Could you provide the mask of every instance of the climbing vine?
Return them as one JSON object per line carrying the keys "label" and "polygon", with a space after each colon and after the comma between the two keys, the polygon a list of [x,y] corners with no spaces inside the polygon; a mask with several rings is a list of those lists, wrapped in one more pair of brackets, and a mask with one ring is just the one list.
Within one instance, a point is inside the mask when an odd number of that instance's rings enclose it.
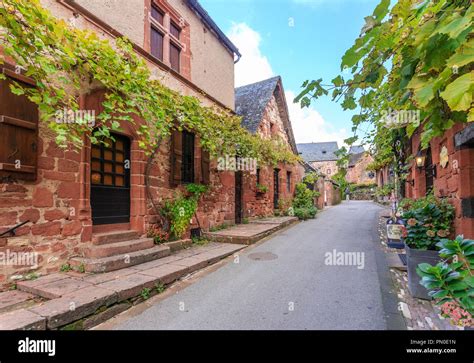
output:
{"label": "climbing vine", "polygon": [[[133,46],[127,39],[118,38],[113,42],[100,38],[92,31],[79,29],[54,16],[40,5],[39,0],[0,0],[0,45],[5,55],[13,59],[16,65],[24,70],[25,74],[36,82],[36,87],[25,87],[16,81],[11,87],[12,92],[18,95],[24,94],[39,107],[41,121],[47,123],[50,129],[54,131],[57,144],[63,147],[71,146],[82,147],[84,137],[88,137],[94,144],[109,138],[112,131],[120,130],[121,121],[136,124],[140,147],[149,152],[163,139],[170,135],[172,128],[186,129],[199,135],[202,146],[214,156],[224,153],[256,158],[259,162],[275,164],[279,161],[293,163],[299,160],[280,139],[262,139],[241,127],[240,119],[230,111],[217,107],[204,107],[196,97],[182,95],[168,88],[152,77],[145,61],[135,53]],[[54,120],[57,110],[79,110],[79,97],[95,89],[105,89],[105,99],[102,104],[103,109],[92,124],[85,117],[73,123],[59,123]],[[134,115],[147,122],[139,124]],[[0,58],[1,65],[6,59]]]}
{"label": "climbing vine", "polygon": [[[393,135],[392,127],[387,126],[387,114],[411,111],[419,112],[419,117],[413,117],[406,122],[392,126],[405,128],[409,138],[421,124],[422,131],[421,140],[424,148],[432,138],[441,135],[456,123],[474,121],[473,97],[474,91],[474,31],[474,7],[470,0],[398,0],[390,10],[390,0],[382,0],[371,16],[367,16],[360,35],[342,57],[341,68],[342,73],[333,79],[330,84],[324,84],[322,79],[304,82],[303,91],[295,98],[304,108],[316,99],[331,92],[332,99],[339,102],[344,110],[361,110],[352,119],[354,133],[361,130],[361,125],[366,124],[366,139],[377,142],[376,161],[382,166],[387,164],[391,146],[389,140]],[[347,139],[347,143],[353,143],[358,137]]]}

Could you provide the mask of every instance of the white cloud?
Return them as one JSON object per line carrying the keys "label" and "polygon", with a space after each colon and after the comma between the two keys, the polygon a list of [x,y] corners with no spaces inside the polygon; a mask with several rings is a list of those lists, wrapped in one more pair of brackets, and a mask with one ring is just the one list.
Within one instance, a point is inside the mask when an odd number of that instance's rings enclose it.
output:
{"label": "white cloud", "polygon": [[272,77],[274,74],[271,66],[266,56],[263,55],[260,50],[261,35],[244,23],[235,23],[231,28],[227,35],[232,42],[236,45],[242,55],[242,57],[235,67],[235,85],[236,87],[257,82]]}
{"label": "white cloud", "polygon": [[319,142],[330,141],[337,141],[340,147],[344,144],[343,140],[349,136],[345,128],[335,129],[333,125],[329,124],[313,106],[302,109],[298,103],[293,103],[296,94],[290,90],[286,90],[286,97],[293,131],[297,143]]}

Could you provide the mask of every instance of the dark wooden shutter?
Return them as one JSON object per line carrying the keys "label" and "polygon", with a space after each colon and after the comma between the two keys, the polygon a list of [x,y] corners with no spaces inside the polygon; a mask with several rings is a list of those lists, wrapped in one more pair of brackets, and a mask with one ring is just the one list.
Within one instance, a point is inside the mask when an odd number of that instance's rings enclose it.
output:
{"label": "dark wooden shutter", "polygon": [[177,130],[173,130],[171,136],[171,148],[170,153],[171,157],[170,180],[171,186],[176,186],[181,183],[182,163],[182,151],[183,147],[182,142],[182,132]]}
{"label": "dark wooden shutter", "polygon": [[163,61],[163,42],[164,38],[163,34],[153,27],[151,29],[151,54],[160,60]]}
{"label": "dark wooden shutter", "polygon": [[0,177],[10,177],[15,179],[30,180],[35,180],[37,172],[37,158],[38,126],[39,114],[37,105],[32,102],[24,95],[18,96],[12,93],[9,86],[14,80],[25,87],[33,87],[34,83],[31,80],[5,67],[0,71],[7,76],[7,80],[0,80]]}
{"label": "dark wooden shutter", "polygon": [[201,178],[202,184],[209,184],[210,182],[210,156],[209,151],[202,149],[201,150]]}

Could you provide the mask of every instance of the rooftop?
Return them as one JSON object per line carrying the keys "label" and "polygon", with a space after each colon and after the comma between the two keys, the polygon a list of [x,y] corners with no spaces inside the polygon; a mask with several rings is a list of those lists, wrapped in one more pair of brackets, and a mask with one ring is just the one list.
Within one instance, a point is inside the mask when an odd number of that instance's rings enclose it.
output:
{"label": "rooftop", "polygon": [[300,153],[302,157],[306,162],[323,161],[330,161],[339,159],[334,153],[339,149],[337,142],[332,142],[306,143],[297,144],[297,148]]}

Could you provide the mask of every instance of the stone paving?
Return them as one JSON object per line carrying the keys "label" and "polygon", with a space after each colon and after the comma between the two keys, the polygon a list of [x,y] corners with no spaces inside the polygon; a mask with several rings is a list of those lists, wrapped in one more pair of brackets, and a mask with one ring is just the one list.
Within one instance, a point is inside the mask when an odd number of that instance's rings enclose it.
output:
{"label": "stone paving", "polygon": [[[17,283],[18,290],[0,293],[0,312],[4,311],[0,316],[0,330],[20,330],[57,329],[84,318],[93,316],[100,310],[107,310],[106,318],[110,318],[111,308],[116,309],[117,313],[123,311],[129,299],[139,296],[145,291],[148,295],[153,289],[157,289],[197,270],[205,267],[244,248],[240,245],[210,242],[205,245],[192,247],[163,258],[115,271],[100,274],[58,273],[44,276],[34,280],[22,281]],[[16,306],[20,308],[25,301],[29,301],[30,305],[24,308],[12,309]],[[115,306],[122,303],[120,307]]]}
{"label": "stone paving", "polygon": [[272,217],[257,219],[253,220],[246,224],[241,224],[230,227],[223,230],[212,232],[205,232],[204,236],[214,241],[230,243],[250,245],[278,230],[283,228],[298,221],[298,217],[287,216],[282,217]]}
{"label": "stone paving", "polygon": [[409,293],[408,288],[408,282],[406,268],[401,262],[399,258],[396,254],[400,253],[404,253],[404,251],[387,247],[386,243],[387,239],[386,232],[386,224],[387,218],[382,217],[390,214],[390,210],[385,210],[380,213],[379,224],[379,234],[381,243],[389,261],[391,276],[399,301],[399,308],[405,320],[406,324],[408,330],[461,330],[464,329],[451,325],[448,319],[443,318],[440,314],[440,308],[432,301],[424,300],[412,297]]}

